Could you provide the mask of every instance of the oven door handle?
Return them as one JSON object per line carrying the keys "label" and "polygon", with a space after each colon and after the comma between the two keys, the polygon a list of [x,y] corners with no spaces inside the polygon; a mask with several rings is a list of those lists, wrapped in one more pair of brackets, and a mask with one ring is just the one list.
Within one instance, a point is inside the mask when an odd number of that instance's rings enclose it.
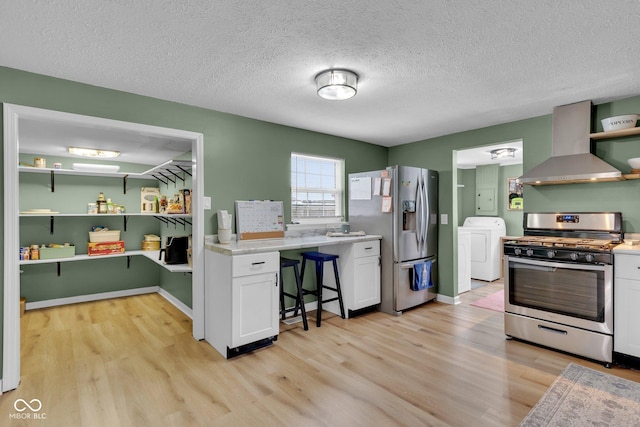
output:
{"label": "oven door handle", "polygon": [[538,266],[547,268],[552,267],[564,269],[572,269],[600,271],[605,271],[605,265],[595,264],[571,263],[565,263],[543,260],[528,259],[522,258],[506,256],[507,262],[511,261],[517,263],[528,265]]}

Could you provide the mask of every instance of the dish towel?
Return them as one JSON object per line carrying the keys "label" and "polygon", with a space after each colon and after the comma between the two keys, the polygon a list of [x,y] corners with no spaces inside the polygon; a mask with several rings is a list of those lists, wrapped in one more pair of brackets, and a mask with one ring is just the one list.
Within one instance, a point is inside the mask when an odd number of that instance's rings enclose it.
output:
{"label": "dish towel", "polygon": [[411,291],[420,291],[429,288],[433,287],[433,283],[431,279],[431,273],[432,261],[427,261],[423,262],[414,264],[414,279],[411,283]]}

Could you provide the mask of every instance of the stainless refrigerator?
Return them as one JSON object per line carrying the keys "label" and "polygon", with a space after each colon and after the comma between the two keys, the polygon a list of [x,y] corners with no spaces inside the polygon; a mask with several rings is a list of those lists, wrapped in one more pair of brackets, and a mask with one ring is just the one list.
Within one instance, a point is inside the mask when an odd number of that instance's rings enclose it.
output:
{"label": "stainless refrigerator", "polygon": [[352,231],[364,231],[368,234],[382,235],[381,248],[381,311],[391,314],[400,315],[402,311],[435,299],[437,295],[438,201],[438,171],[404,166],[395,166],[382,170],[349,174],[349,223]]}

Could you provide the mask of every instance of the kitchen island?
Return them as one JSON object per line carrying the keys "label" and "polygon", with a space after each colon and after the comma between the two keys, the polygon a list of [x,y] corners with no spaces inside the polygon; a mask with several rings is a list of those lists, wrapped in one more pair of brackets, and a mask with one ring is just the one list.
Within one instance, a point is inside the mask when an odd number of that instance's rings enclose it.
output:
{"label": "kitchen island", "polygon": [[[380,302],[380,265],[379,260],[381,235],[357,235],[334,237],[317,234],[303,234],[277,239],[235,241],[225,244],[218,243],[215,236],[205,237],[205,338],[225,359],[272,344],[277,338],[279,331],[279,293],[280,251],[320,248],[328,252],[340,254],[339,264],[345,308],[359,308],[356,295],[367,295],[366,304],[374,305]],[[358,280],[357,275],[365,277],[362,281]]]}

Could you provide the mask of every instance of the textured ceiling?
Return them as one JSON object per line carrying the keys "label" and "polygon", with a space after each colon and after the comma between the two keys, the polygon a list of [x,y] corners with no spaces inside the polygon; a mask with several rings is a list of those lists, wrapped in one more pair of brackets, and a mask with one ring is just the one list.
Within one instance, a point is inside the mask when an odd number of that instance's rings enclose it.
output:
{"label": "textured ceiling", "polygon": [[[558,0],[493,0],[446,1],[342,0],[338,1],[262,0],[225,1],[203,0],[3,0],[0,12],[0,65],[71,80],[197,106],[387,146],[400,144],[550,113],[554,106],[590,99],[596,104],[640,94],[640,1]],[[348,101],[325,101],[315,94],[314,75],[333,67],[351,69],[360,75],[359,93]]]}

